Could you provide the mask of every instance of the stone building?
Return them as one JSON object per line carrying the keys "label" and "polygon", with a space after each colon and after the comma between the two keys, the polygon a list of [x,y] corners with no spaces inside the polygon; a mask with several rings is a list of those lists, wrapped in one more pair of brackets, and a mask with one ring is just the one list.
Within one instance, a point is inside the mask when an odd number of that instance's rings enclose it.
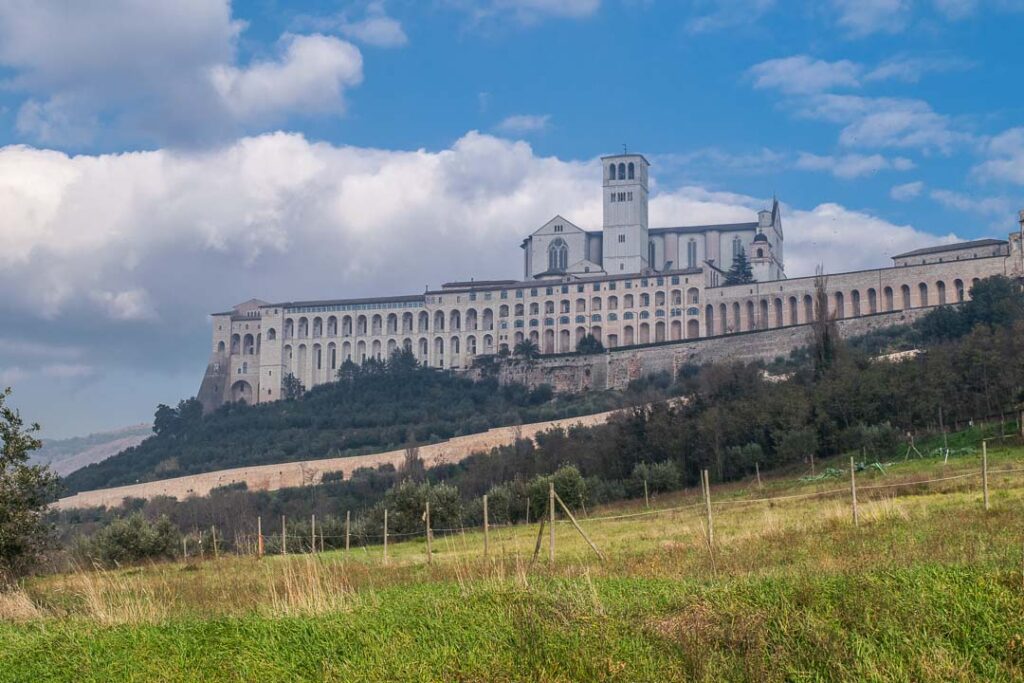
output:
{"label": "stone building", "polygon": [[[610,349],[694,340],[808,324],[813,318],[814,277],[785,278],[782,219],[777,200],[749,223],[652,228],[648,226],[648,163],[642,155],[626,154],[603,158],[604,219],[601,231],[587,231],[558,215],[523,240],[524,279],[451,282],[421,294],[389,297],[269,303],[256,298],[214,315],[211,355],[198,396],[207,410],[230,401],[263,402],[281,399],[284,377],[294,375],[306,388],[333,380],[346,359],[360,364],[370,358],[386,359],[396,348],[409,348],[422,363],[438,368],[469,369],[478,356],[495,354],[529,338],[547,355],[573,352],[578,341],[589,333]],[[966,300],[975,281],[998,273],[1020,278],[1024,272],[1020,232],[1013,232],[1008,240],[986,239],[927,248],[894,256],[890,267],[828,275],[827,282],[831,311],[839,320],[924,308]],[[741,251],[749,257],[755,281],[749,284],[726,284],[725,275]]]}

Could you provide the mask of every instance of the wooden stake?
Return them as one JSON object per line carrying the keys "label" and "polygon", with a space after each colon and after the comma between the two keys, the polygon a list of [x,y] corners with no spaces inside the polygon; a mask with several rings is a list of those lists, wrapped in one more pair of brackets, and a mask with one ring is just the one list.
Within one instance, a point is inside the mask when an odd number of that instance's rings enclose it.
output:
{"label": "wooden stake", "polygon": [[383,561],[386,566],[388,562],[388,543],[387,545],[388,537],[388,513],[387,509],[384,510],[383,545]]}
{"label": "wooden stake", "polygon": [[573,515],[562,499],[556,494],[556,499],[570,520],[573,525],[602,561],[606,560],[601,552],[582,529]]}
{"label": "wooden stake", "polygon": [[488,497],[485,493],[483,497],[483,519],[484,541],[484,556],[487,557],[489,552],[489,528],[488,505]]}
{"label": "wooden stake", "polygon": [[187,545],[187,537],[183,535],[182,537],[183,553],[183,559],[187,560],[188,558]]}
{"label": "wooden stake", "polygon": [[311,552],[315,553],[317,549],[316,536],[316,519],[315,514],[311,514]]}
{"label": "wooden stake", "polygon": [[545,521],[542,516],[540,523],[533,556],[531,560],[531,563],[536,560],[539,555],[540,550],[542,545],[543,536],[543,532],[545,527]]}
{"label": "wooden stake", "polygon": [[430,504],[427,500],[425,508],[425,516],[424,514],[426,533],[426,543],[427,563],[432,564],[431,532],[430,515]]}
{"label": "wooden stake", "polygon": [[531,498],[527,497],[526,504],[526,511],[525,515],[526,517],[525,522],[528,526],[529,525],[530,521],[530,499]]}
{"label": "wooden stake", "polygon": [[644,485],[645,507],[649,510],[649,498],[648,483],[645,477],[644,481]]}
{"label": "wooden stake", "polygon": [[988,478],[987,446],[987,441],[982,440],[983,454],[982,467],[983,489],[983,496],[984,508],[986,511],[990,509],[989,497]]}
{"label": "wooden stake", "polygon": [[554,502],[555,504],[555,495],[553,482],[549,482],[549,523],[550,527],[549,532],[549,562],[554,564],[555,548],[555,529],[554,525],[555,513]]}
{"label": "wooden stake", "polygon": [[859,519],[856,488],[854,459],[851,455],[850,460],[850,467],[852,507],[852,516],[854,525],[859,527]]}
{"label": "wooden stake", "polygon": [[258,516],[257,521],[257,557],[262,558],[264,554],[264,545],[262,532],[261,517]]}
{"label": "wooden stake", "polygon": [[759,469],[759,463],[755,462],[755,468],[756,478],[758,489],[762,489],[762,483],[760,474]]}
{"label": "wooden stake", "polygon": [[285,555],[287,554],[286,538],[287,538],[286,531],[286,517],[282,514],[281,525],[282,523],[281,532],[281,542],[282,554]]}
{"label": "wooden stake", "polygon": [[709,473],[707,469],[704,469],[702,474],[707,520],[707,537],[709,547],[713,547],[714,538],[712,513],[710,492]]}
{"label": "wooden stake", "polygon": [[211,526],[211,531],[213,550],[215,560],[218,559],[218,547],[217,540],[216,529],[215,525]]}
{"label": "wooden stake", "polygon": [[346,552],[350,549],[350,511],[346,511],[345,536],[345,548]]}

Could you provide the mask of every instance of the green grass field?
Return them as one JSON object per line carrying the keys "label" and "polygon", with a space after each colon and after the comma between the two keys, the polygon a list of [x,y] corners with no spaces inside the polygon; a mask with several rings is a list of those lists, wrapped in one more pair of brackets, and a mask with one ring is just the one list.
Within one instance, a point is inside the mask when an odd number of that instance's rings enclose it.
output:
{"label": "green grass field", "polygon": [[[556,524],[556,562],[549,566],[546,546],[531,564],[537,527],[493,529],[487,559],[479,530],[434,538],[433,564],[427,565],[423,538],[391,545],[385,567],[380,546],[312,556],[234,557],[105,572],[83,571],[31,580],[21,592],[0,597],[0,681],[320,681],[484,681],[865,680],[890,681],[1021,680],[1024,673],[1024,449],[1006,447],[990,450],[991,510],[983,510],[978,454],[896,462],[885,470],[859,473],[860,527],[852,525],[848,477],[801,482],[804,471],[773,472],[759,489],[752,481],[713,487],[715,543],[709,548],[699,491],[689,491],[653,499],[651,515],[641,501],[591,511],[580,523],[607,557],[602,563],[569,524]],[[818,464],[818,471],[845,466],[839,459]]]}

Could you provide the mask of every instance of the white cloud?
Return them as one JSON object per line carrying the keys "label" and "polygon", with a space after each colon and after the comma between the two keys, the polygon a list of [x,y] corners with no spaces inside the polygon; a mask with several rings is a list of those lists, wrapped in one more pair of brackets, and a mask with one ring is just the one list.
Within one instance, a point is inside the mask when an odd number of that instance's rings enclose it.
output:
{"label": "white cloud", "polygon": [[83,364],[65,364],[62,363],[43,366],[40,373],[47,377],[59,379],[75,379],[88,377],[94,374],[95,370],[93,367]]}
{"label": "white cloud", "polygon": [[1008,130],[988,140],[984,146],[984,152],[988,159],[977,165],[972,170],[972,174],[983,179],[1024,185],[1024,127],[1016,127]]}
{"label": "white cloud", "polygon": [[138,288],[130,290],[114,292],[110,291],[93,291],[90,298],[103,309],[109,318],[122,321],[145,320],[155,317],[147,292],[143,289]]}
{"label": "white cloud", "polygon": [[929,197],[946,207],[958,210],[963,212],[1000,217],[1008,216],[1013,214],[1013,206],[1011,201],[1003,197],[974,197],[958,192],[940,189],[931,190]]}
{"label": "white cloud", "polygon": [[978,0],[932,0],[936,10],[950,20],[960,20],[968,17],[974,14],[979,4]]}
{"label": "white cloud", "polygon": [[550,124],[550,115],[516,115],[508,116],[497,125],[496,129],[504,133],[516,135],[541,132],[547,129]]}
{"label": "white cloud", "polygon": [[18,366],[11,366],[9,367],[0,367],[0,390],[19,384],[29,376],[29,372]]}
{"label": "white cloud", "polygon": [[358,20],[350,20],[344,17],[340,22],[338,28],[342,34],[353,40],[377,47],[391,48],[405,46],[409,40],[400,22],[388,15],[383,2],[371,2],[367,7],[365,16]]}
{"label": "white cloud", "polygon": [[953,57],[920,57],[898,56],[883,62],[866,74],[863,79],[865,82],[884,81],[898,81],[908,83],[917,83],[925,75],[931,73],[943,73],[955,71],[963,71],[973,67],[974,63],[964,59]]}
{"label": "white cloud", "polygon": [[258,62],[243,69],[222,65],[215,67],[211,73],[213,84],[227,107],[238,121],[273,121],[290,112],[299,111],[306,113],[339,112],[343,109],[343,93],[346,88],[359,84],[362,79],[362,60],[359,50],[349,43],[333,37],[318,35],[303,36],[285,35],[281,42],[283,55],[279,61]]}
{"label": "white cloud", "polygon": [[600,9],[601,0],[446,0],[447,5],[467,12],[474,21],[480,21],[510,17],[522,23],[533,23],[546,18],[558,18],[579,19],[591,16]]}
{"label": "white cloud", "polygon": [[910,0],[832,0],[834,7],[838,14],[837,24],[846,30],[851,37],[858,38],[877,33],[898,33],[905,28],[911,14],[912,4]]}
{"label": "white cloud", "polygon": [[906,201],[918,197],[924,189],[925,185],[924,181],[914,181],[908,183],[897,185],[892,187],[889,194],[892,199],[899,201]]}
{"label": "white cloud", "polygon": [[772,88],[788,93],[818,93],[838,87],[856,87],[860,86],[859,77],[863,69],[860,65],[847,60],[829,62],[812,58],[806,55],[799,55],[790,57],[768,60],[751,67],[748,72],[757,88]]}
{"label": "white cloud", "polygon": [[690,19],[686,24],[687,31],[694,33],[708,33],[751,24],[758,20],[775,6],[775,0],[716,0],[712,2],[696,3],[703,5],[710,5],[710,9]]}
{"label": "white cloud", "polygon": [[871,175],[884,170],[906,171],[911,169],[915,166],[911,160],[903,157],[897,157],[890,159],[878,154],[869,155],[851,154],[836,156],[823,156],[807,153],[800,153],[795,164],[796,168],[803,170],[820,171],[828,171],[838,178],[851,179]]}
{"label": "white cloud", "polygon": [[12,72],[6,88],[27,97],[17,116],[18,131],[43,144],[86,144],[107,135],[162,142],[193,142],[222,138],[250,128],[253,120],[309,111],[340,110],[342,89],[360,82],[358,50],[339,40],[315,36],[284,37],[280,61],[257,59],[247,66],[237,64],[236,47],[244,24],[232,18],[229,0],[181,0],[171,3],[114,0],[98,3],[69,3],[62,0],[11,0],[0,4],[0,66]]}

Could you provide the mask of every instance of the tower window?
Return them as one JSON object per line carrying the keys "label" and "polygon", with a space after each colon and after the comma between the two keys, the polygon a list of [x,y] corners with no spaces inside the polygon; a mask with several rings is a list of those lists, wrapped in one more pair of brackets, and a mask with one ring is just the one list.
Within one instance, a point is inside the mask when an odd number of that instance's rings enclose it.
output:
{"label": "tower window", "polygon": [[554,232],[558,233],[563,232],[564,226],[562,225],[555,225],[554,228]]}
{"label": "tower window", "polygon": [[732,243],[733,259],[734,260],[737,258],[742,250],[742,240],[738,236],[733,239]]}
{"label": "tower window", "polygon": [[619,234],[621,235],[618,235],[618,242],[621,243],[625,243],[627,237],[623,234]]}
{"label": "tower window", "polygon": [[556,271],[563,271],[567,268],[568,258],[568,245],[560,238],[556,238],[550,245],[548,250],[549,254],[549,270]]}
{"label": "tower window", "polygon": [[626,180],[626,168],[624,163],[618,163],[618,180]]}
{"label": "tower window", "polygon": [[628,179],[632,180],[635,179],[635,166],[633,162],[628,163]]}
{"label": "tower window", "polygon": [[697,243],[695,239],[690,239],[687,246],[687,260],[688,268],[692,268],[696,267],[697,257]]}
{"label": "tower window", "polygon": [[628,201],[632,201],[633,199],[633,192],[629,191],[628,193],[627,191],[627,199]]}
{"label": "tower window", "polygon": [[610,201],[611,203],[615,203],[616,201],[617,193],[613,192],[612,192],[610,196]]}

